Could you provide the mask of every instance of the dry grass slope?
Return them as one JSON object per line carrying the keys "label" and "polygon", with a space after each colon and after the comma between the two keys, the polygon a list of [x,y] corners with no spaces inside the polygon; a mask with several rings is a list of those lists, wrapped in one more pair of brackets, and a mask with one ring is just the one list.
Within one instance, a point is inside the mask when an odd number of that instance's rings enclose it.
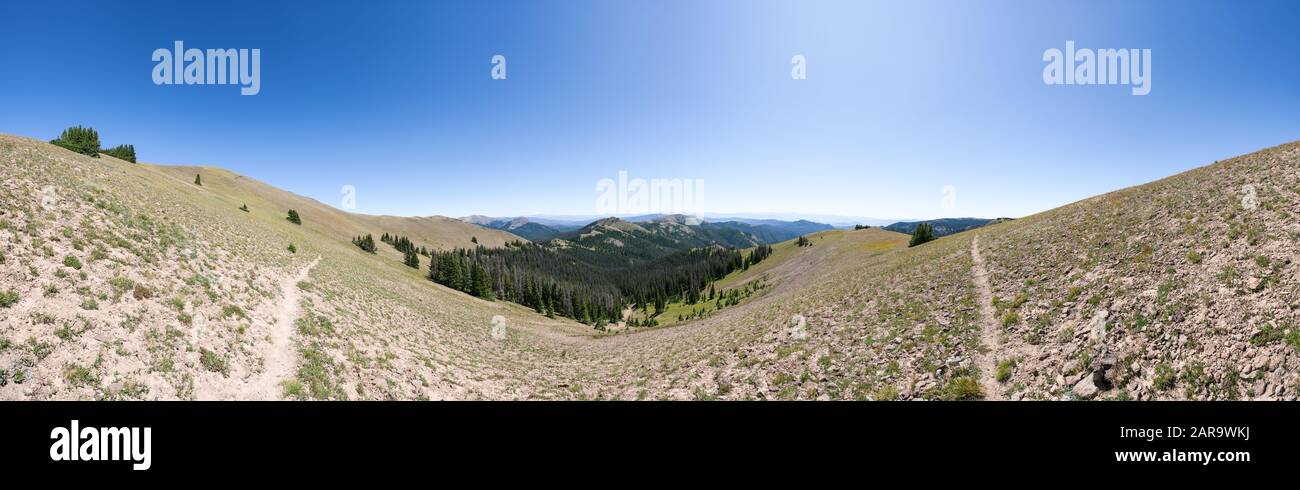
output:
{"label": "dry grass slope", "polygon": [[[321,257],[295,292],[300,297],[292,340],[296,361],[272,398],[315,399],[1057,399],[1074,397],[1102,347],[1118,355],[1114,387],[1095,396],[1111,398],[1294,398],[1297,384],[1297,242],[1300,238],[1300,145],[1286,145],[1035,215],[907,248],[907,236],[877,229],[817,233],[810,248],[781,243],[772,258],[722,283],[733,288],[760,279],[772,285],[741,304],[677,326],[604,336],[589,327],[505,303],[487,302],[432,284],[388,247],[378,256],[362,253],[347,241],[354,234],[395,232],[439,248],[469,245],[470,236],[494,246],[514,236],[443,218],[356,216],[215,168],[138,166],[107,157],[92,159],[28,138],[0,137],[0,381],[0,399],[172,399],[245,397],[266,371],[278,312],[285,311],[283,281]],[[978,232],[999,342],[981,340],[981,292],[975,281],[972,242]],[[505,317],[508,334],[503,341],[491,337],[492,317]],[[1242,206],[1242,187],[1253,184],[1259,206]],[[283,219],[288,207],[302,213],[302,227]],[[988,357],[998,361],[990,388]],[[203,173],[203,187],[193,185],[193,174]]]}

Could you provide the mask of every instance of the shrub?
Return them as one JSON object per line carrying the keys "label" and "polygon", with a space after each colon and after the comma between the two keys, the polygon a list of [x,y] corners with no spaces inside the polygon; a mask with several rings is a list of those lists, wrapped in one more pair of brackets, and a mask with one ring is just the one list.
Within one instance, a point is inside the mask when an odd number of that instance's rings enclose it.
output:
{"label": "shrub", "polygon": [[80,126],[76,126],[65,129],[59,138],[51,141],[52,144],[56,145],[75,152],[94,157],[97,157],[100,150],[100,145],[99,136],[96,130]]}
{"label": "shrub", "polygon": [[296,253],[297,249],[293,243],[290,243],[287,249],[290,253]]}
{"label": "shrub", "polygon": [[301,225],[301,220],[299,215],[297,211],[290,209],[287,214],[286,220],[297,225]]}
{"label": "shrub", "polygon": [[1187,259],[1190,263],[1195,264],[1200,264],[1202,260],[1202,254],[1196,251],[1192,251],[1187,253]]}
{"label": "shrub", "polygon": [[911,240],[909,242],[909,247],[915,246],[934,240],[933,227],[928,223],[918,223],[913,232]]}
{"label": "shrub", "polygon": [[83,267],[81,263],[75,256],[69,255],[64,258],[63,265],[68,267],[79,270]]}
{"label": "shrub", "polygon": [[971,376],[960,376],[950,380],[943,390],[942,398],[949,400],[971,400],[980,399],[984,397],[982,390],[977,380]]}
{"label": "shrub", "polygon": [[19,294],[14,290],[10,289],[5,291],[0,292],[0,307],[8,308],[19,301]]}
{"label": "shrub", "polygon": [[249,209],[247,206],[245,202],[239,209],[242,211],[247,213],[251,211]]}
{"label": "shrub", "polygon": [[103,151],[103,153],[128,162],[136,163],[136,156],[134,146],[129,144],[123,144]]}
{"label": "shrub", "polygon": [[1172,368],[1167,364],[1162,363],[1157,365],[1155,369],[1154,387],[1159,390],[1167,390],[1173,387],[1175,382],[1176,376]]}
{"label": "shrub", "polygon": [[134,299],[139,300],[145,299],[153,297],[153,291],[149,288],[140,284],[136,284],[132,290],[132,294]]}
{"label": "shrub", "polygon": [[201,178],[201,174],[196,174],[196,176],[194,182],[195,185],[202,186]]}

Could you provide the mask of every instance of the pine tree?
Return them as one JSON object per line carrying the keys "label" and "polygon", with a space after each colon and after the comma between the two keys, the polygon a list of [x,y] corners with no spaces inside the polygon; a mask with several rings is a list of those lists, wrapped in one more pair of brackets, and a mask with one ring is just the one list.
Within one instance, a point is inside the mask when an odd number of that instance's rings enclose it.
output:
{"label": "pine tree", "polygon": [[194,182],[195,185],[202,186],[201,178],[201,174],[196,174],[196,176]]}
{"label": "pine tree", "polygon": [[409,267],[417,269],[419,268],[419,261],[418,254],[412,249],[408,249],[404,254],[404,264]]}
{"label": "pine tree", "polygon": [[300,217],[297,211],[290,209],[287,214],[287,220],[292,223],[298,225],[302,224]]}
{"label": "pine tree", "polygon": [[914,230],[908,246],[911,247],[915,246],[934,240],[933,227],[928,223],[918,223]]}

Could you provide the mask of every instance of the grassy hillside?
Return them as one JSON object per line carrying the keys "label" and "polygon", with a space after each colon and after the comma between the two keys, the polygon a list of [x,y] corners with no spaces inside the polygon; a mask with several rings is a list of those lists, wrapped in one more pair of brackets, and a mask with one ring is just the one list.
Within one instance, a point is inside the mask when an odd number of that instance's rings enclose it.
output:
{"label": "grassy hillside", "polygon": [[[877,229],[817,233],[810,248],[780,244],[768,260],[717,283],[732,289],[760,280],[769,285],[740,304],[678,325],[621,335],[598,335],[589,326],[543,316],[507,303],[483,301],[433,284],[385,245],[380,256],[364,254],[347,241],[353,235],[389,231],[436,247],[465,246],[472,235],[489,246],[514,237],[455,220],[352,215],[217,169],[153,166],[79,155],[39,141],[0,135],[0,367],[0,399],[198,398],[497,399],[831,399],[1294,398],[1300,364],[1296,306],[1300,197],[1300,144],[1285,145],[1010,222],[998,223],[906,249],[907,236]],[[1106,375],[1115,386],[1093,390],[1085,380],[1108,355],[1116,360]],[[302,213],[302,227],[283,219],[290,206]],[[493,337],[493,325],[505,323],[505,338]],[[193,185],[193,174],[202,172],[204,186]]]}

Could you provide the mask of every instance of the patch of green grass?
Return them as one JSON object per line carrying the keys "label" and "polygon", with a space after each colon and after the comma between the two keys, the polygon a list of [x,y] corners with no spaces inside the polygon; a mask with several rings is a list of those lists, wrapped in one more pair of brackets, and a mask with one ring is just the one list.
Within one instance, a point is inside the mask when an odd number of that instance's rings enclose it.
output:
{"label": "patch of green grass", "polygon": [[995,378],[998,382],[1003,383],[1008,382],[1017,363],[1014,359],[1004,359],[997,364]]}
{"label": "patch of green grass", "polygon": [[309,314],[301,317],[296,321],[299,333],[305,336],[314,337],[335,335],[335,330],[330,319],[322,316]]}
{"label": "patch of green grass", "polygon": [[209,371],[216,372],[226,375],[228,374],[228,366],[225,360],[214,352],[204,348],[200,348],[200,362],[203,367]]}
{"label": "patch of green grass", "polygon": [[319,343],[314,342],[303,348],[300,354],[301,360],[296,378],[305,388],[302,398],[308,398],[324,400],[333,399],[346,399],[347,395],[334,378],[336,367],[333,360]]}
{"label": "patch of green grass", "polygon": [[92,386],[98,384],[98,379],[93,373],[90,368],[73,363],[69,363],[65,368],[64,375],[68,383],[74,386]]}
{"label": "patch of green grass", "polygon": [[247,315],[243,309],[237,305],[225,305],[222,309],[221,318],[227,318],[236,317],[244,319],[248,319]]}
{"label": "patch of green grass", "polygon": [[975,400],[984,398],[984,394],[977,379],[973,376],[959,376],[950,379],[947,384],[943,387],[940,397],[945,400]]}
{"label": "patch of green grass", "polygon": [[1195,264],[1200,264],[1202,261],[1202,254],[1196,251],[1191,251],[1187,253],[1187,259],[1190,263]]}
{"label": "patch of green grass", "polygon": [[118,276],[110,279],[109,284],[112,288],[115,301],[119,299],[127,292],[133,290],[135,283],[132,279],[122,276]]}
{"label": "patch of green grass", "polygon": [[1015,311],[1009,311],[1002,317],[1002,327],[1010,327],[1015,325],[1019,323],[1020,319],[1019,314]]}

